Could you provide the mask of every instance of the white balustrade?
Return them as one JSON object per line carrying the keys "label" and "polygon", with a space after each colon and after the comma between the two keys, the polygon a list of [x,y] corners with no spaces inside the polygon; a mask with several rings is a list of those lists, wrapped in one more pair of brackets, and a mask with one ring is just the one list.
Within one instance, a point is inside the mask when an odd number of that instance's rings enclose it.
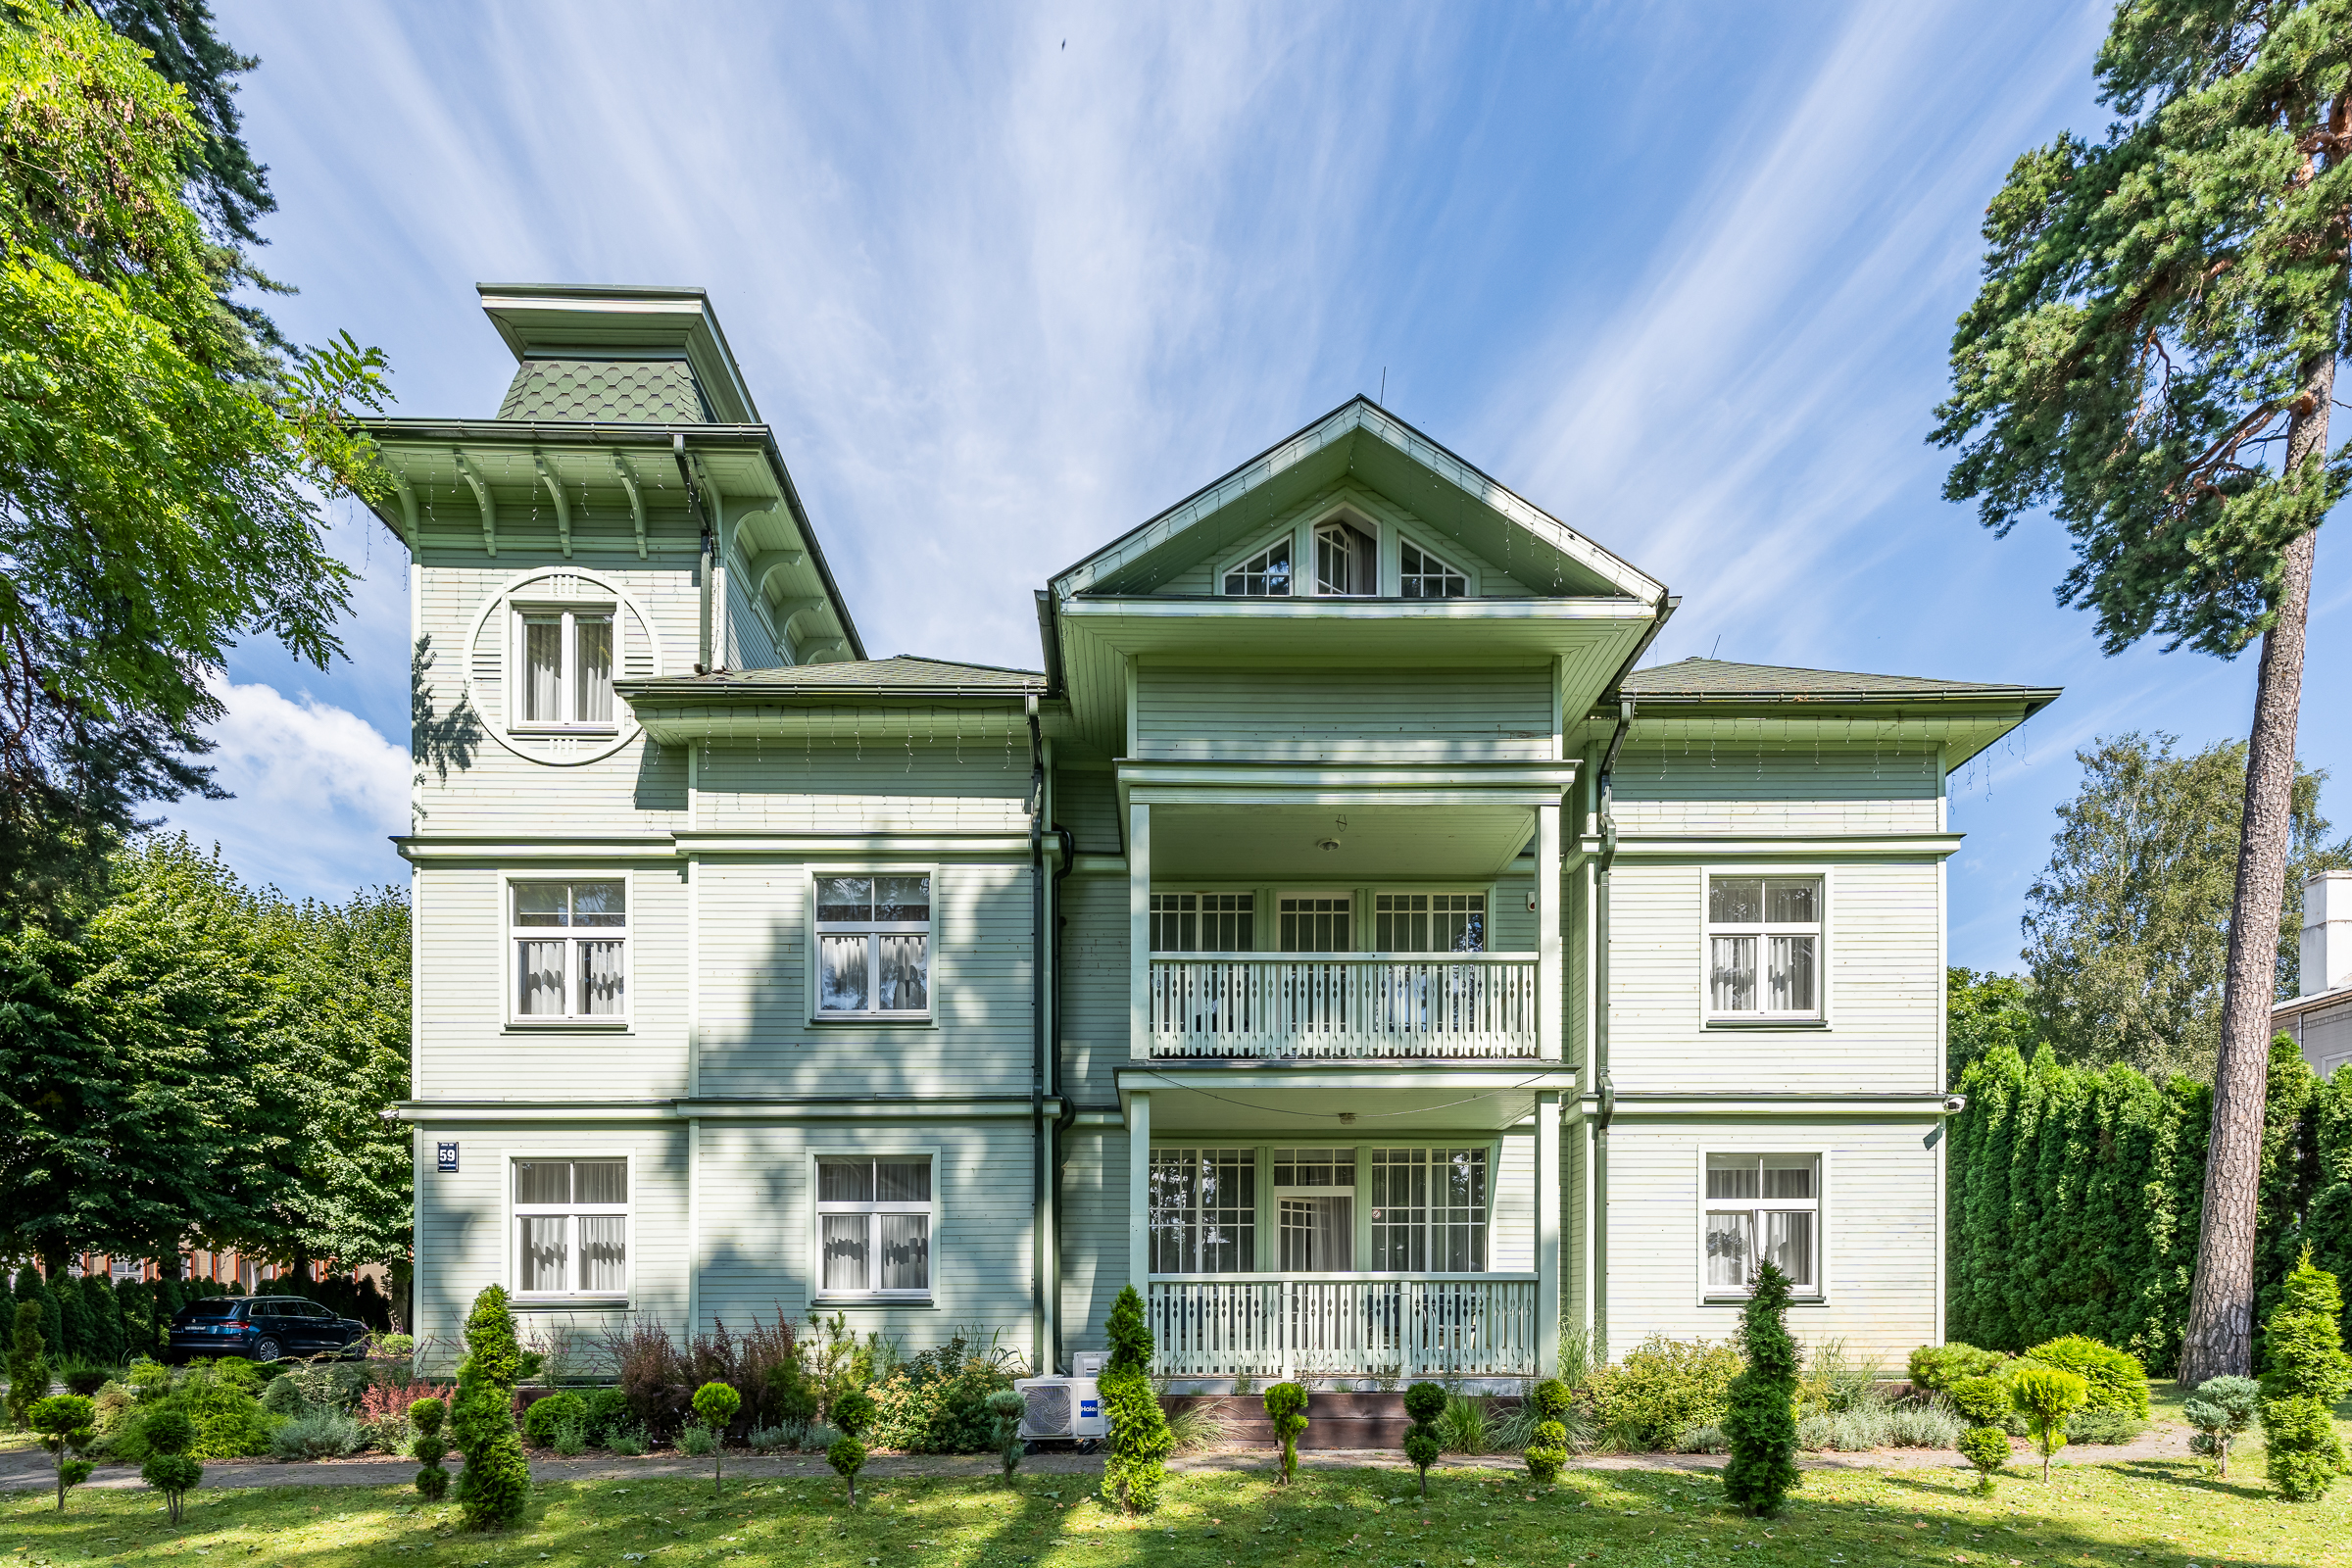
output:
{"label": "white balustrade", "polygon": [[1222,1378],[1366,1377],[1410,1381],[1446,1376],[1529,1377],[1537,1371],[1536,1277],[1530,1274],[1449,1274],[1174,1276],[1150,1280],[1148,1312],[1155,1344],[1153,1371],[1167,1377]]}
{"label": "white balustrade", "polygon": [[1379,1057],[1534,1057],[1538,1052],[1537,956],[1523,954],[1452,954],[1418,956],[1360,955],[1220,955],[1154,956],[1151,961],[1151,1050],[1154,1057],[1374,1058]]}

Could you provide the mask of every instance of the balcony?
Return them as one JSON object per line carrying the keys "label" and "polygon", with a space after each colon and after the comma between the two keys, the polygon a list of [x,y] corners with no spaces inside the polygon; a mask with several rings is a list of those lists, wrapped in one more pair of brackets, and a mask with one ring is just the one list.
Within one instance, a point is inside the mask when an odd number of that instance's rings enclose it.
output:
{"label": "balcony", "polygon": [[1423,956],[1348,954],[1153,956],[1151,961],[1148,1037],[1152,1058],[1359,1059],[1374,1058],[1533,1058],[1539,1054],[1538,956],[1532,954],[1455,953]]}
{"label": "balcony", "polygon": [[1375,1377],[1409,1382],[1425,1377],[1534,1377],[1538,1364],[1538,1276],[1531,1274],[1456,1274],[1176,1276],[1150,1280],[1148,1312],[1155,1343],[1154,1373],[1173,1378]]}

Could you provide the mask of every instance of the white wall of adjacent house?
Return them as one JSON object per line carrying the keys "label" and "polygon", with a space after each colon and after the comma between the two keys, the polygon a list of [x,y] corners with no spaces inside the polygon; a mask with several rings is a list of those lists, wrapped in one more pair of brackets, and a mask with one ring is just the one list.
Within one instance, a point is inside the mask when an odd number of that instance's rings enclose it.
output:
{"label": "white wall of adjacent house", "polygon": [[2298,999],[2276,1008],[2276,1028],[2295,1040],[2311,1067],[2325,1078],[2352,1062],[2352,993],[2314,1006],[2304,1001],[2352,990],[2352,870],[2327,870],[2312,875],[2304,884],[2304,924],[2300,935]]}

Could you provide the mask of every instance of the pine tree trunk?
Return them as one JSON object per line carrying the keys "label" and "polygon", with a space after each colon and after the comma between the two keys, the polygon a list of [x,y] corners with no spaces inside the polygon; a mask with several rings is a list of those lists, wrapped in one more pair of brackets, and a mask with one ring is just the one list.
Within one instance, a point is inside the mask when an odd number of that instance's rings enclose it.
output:
{"label": "pine tree trunk", "polygon": [[[2250,737],[2199,1248],[2178,1379],[2190,1389],[2215,1376],[2250,1374],[2257,1201],[2278,938],[2289,837],[2297,718],[2316,534],[2306,532],[2285,546],[2276,619],[2264,636]],[[2314,454],[2325,457],[2335,364],[2330,354],[2305,365],[2300,411],[2290,425],[2286,463],[2290,473]]]}

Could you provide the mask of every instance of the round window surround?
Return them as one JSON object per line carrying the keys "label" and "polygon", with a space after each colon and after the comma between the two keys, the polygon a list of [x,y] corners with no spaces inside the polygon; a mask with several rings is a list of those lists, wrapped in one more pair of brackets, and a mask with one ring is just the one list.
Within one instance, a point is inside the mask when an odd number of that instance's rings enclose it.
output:
{"label": "round window surround", "polygon": [[533,567],[507,580],[486,596],[474,615],[465,645],[466,698],[491,737],[513,755],[546,765],[576,767],[614,756],[642,733],[626,704],[614,697],[614,730],[588,734],[515,732],[506,718],[514,649],[513,609],[518,602],[533,609],[612,605],[614,616],[616,679],[654,678],[663,673],[662,650],[657,624],[642,603],[620,584],[600,573],[566,565]]}

